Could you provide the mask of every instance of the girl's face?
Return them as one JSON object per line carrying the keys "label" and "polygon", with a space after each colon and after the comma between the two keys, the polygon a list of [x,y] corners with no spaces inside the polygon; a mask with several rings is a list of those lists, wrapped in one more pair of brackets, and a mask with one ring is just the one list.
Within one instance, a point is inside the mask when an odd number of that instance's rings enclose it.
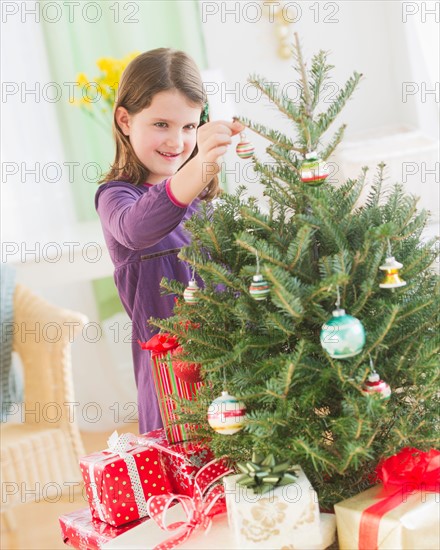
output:
{"label": "girl's face", "polygon": [[151,105],[134,115],[129,115],[125,108],[119,107],[116,113],[116,119],[123,133],[129,137],[132,147],[138,158],[150,172],[148,183],[156,184],[175,174],[180,167],[190,156],[196,145],[196,135],[201,113],[201,107],[192,103],[176,89],[157,93],[153,98]]}

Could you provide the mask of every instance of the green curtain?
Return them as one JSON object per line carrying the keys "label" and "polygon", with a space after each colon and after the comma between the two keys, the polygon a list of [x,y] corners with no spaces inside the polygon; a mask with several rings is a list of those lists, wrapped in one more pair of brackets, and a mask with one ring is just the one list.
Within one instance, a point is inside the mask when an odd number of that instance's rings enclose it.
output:
{"label": "green curtain", "polygon": [[[114,146],[109,124],[108,131],[77,107],[68,102],[78,73],[85,73],[91,80],[100,73],[95,61],[102,57],[121,58],[134,51],[140,52],[159,47],[170,47],[183,50],[193,57],[202,70],[207,66],[198,1],[194,0],[102,1],[96,2],[81,2],[76,7],[71,3],[57,2],[60,9],[56,10],[52,1],[40,1],[40,10],[49,67],[53,81],[60,85],[63,93],[61,99],[56,104],[60,132],[65,150],[65,157],[70,164],[66,170],[72,191],[72,199],[79,222],[98,220],[94,205],[94,197],[100,175],[108,170],[114,156]],[[122,309],[112,277],[93,281],[99,314],[102,321]]]}

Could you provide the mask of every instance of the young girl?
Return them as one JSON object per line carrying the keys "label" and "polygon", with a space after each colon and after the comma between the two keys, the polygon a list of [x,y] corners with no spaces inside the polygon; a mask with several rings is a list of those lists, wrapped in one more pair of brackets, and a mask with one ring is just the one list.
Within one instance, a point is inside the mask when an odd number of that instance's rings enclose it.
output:
{"label": "young girl", "polygon": [[151,370],[149,353],[142,350],[137,342],[149,340],[155,331],[147,322],[150,317],[165,318],[173,314],[174,296],[160,294],[160,282],[163,276],[187,284],[191,277],[191,268],[177,258],[180,249],[189,243],[189,237],[183,227],[184,222],[196,211],[199,200],[210,200],[219,194],[217,175],[220,161],[231,142],[231,137],[244,129],[240,123],[224,121],[206,122],[202,121],[206,99],[200,74],[193,60],[183,52],[161,48],[141,54],[128,65],[122,76],[115,105],[113,131],[116,142],[116,153],[114,163],[96,193],[95,203],[111,258],[115,266],[114,278],[122,303],[132,321],[132,348],[136,382],[138,390],[138,409],[140,434],[162,426]]}

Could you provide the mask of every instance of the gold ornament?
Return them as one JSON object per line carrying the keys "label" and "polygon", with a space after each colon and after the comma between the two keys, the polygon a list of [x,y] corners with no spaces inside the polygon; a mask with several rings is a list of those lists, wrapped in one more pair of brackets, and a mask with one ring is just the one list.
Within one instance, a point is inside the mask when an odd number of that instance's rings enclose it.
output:
{"label": "gold ornament", "polygon": [[383,281],[379,284],[380,288],[386,288],[391,289],[405,286],[407,283],[400,278],[398,272],[403,266],[400,262],[396,261],[392,255],[386,258],[385,263],[379,267],[379,269],[385,271],[385,277]]}

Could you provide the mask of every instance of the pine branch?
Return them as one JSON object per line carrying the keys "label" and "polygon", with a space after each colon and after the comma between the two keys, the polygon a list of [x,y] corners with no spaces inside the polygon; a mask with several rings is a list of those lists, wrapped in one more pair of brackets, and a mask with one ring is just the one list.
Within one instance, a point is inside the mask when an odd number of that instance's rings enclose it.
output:
{"label": "pine branch", "polygon": [[306,150],[302,148],[297,148],[293,142],[288,138],[280,132],[275,130],[269,130],[263,125],[258,123],[254,123],[248,119],[244,117],[240,117],[238,120],[247,127],[253,131],[257,134],[263,137],[272,143],[279,147],[288,151],[296,151],[304,155]]}
{"label": "pine branch", "polygon": [[325,133],[329,127],[339,114],[353,93],[359,82],[362,76],[360,73],[354,72],[352,77],[347,81],[344,88],[340,91],[335,99],[325,113],[319,114],[317,118],[317,132],[321,135]]}
{"label": "pine branch", "polygon": [[297,66],[296,67],[300,75],[304,97],[305,106],[305,110],[306,116],[311,118],[313,113],[311,92],[310,92],[305,64],[303,59],[302,54],[298,33],[294,33],[295,42],[295,46],[293,50],[294,58],[296,62]]}
{"label": "pine branch", "polygon": [[301,117],[299,112],[294,103],[278,93],[273,83],[269,83],[264,79],[256,75],[249,77],[248,82],[267,96],[269,100],[275,104],[280,112],[295,122],[301,123]]}
{"label": "pine branch", "polygon": [[312,84],[311,88],[312,98],[311,108],[315,109],[318,104],[320,99],[320,95],[324,82],[329,78],[329,74],[334,67],[333,65],[327,65],[327,52],[320,50],[318,54],[312,57],[312,60],[310,72],[310,79]]}
{"label": "pine branch", "polygon": [[334,135],[331,142],[330,142],[321,154],[321,158],[326,161],[331,155],[342,140],[344,136],[345,130],[347,126],[348,125],[344,124],[340,126],[340,127]]}

